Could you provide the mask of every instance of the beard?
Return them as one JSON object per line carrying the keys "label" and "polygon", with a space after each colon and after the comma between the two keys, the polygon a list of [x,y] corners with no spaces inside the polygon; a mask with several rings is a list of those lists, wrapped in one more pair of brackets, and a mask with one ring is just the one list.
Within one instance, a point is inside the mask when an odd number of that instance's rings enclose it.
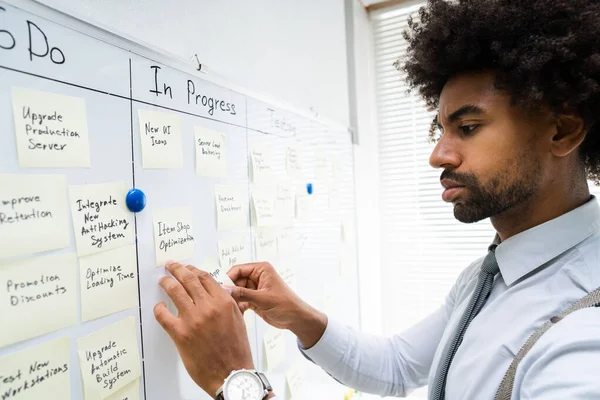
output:
{"label": "beard", "polygon": [[473,223],[481,220],[499,215],[523,203],[532,197],[538,191],[541,167],[538,161],[531,159],[531,152],[520,156],[507,166],[512,164],[512,168],[500,171],[485,184],[481,183],[477,176],[471,173],[459,173],[449,170],[443,172],[440,179],[448,178],[464,185],[467,193],[458,198],[454,203],[454,215],[457,220],[464,223]]}

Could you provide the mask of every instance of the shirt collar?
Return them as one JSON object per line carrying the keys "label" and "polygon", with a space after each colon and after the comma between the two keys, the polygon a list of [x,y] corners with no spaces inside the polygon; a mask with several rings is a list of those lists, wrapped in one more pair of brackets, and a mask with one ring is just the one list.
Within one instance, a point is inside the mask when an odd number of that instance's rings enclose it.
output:
{"label": "shirt collar", "polygon": [[508,286],[532,271],[585,240],[600,229],[600,205],[593,195],[588,202],[573,210],[554,219],[513,236],[501,243],[498,236],[494,239],[494,244],[499,244],[495,251],[496,257],[504,282]]}

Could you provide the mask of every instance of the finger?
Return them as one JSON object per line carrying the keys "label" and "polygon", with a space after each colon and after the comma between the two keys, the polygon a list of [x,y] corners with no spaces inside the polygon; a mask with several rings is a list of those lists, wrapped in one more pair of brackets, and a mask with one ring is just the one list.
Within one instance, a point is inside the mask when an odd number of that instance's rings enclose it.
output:
{"label": "finger", "polygon": [[171,263],[166,265],[166,270],[170,273],[179,281],[186,291],[191,299],[196,303],[202,299],[206,292],[204,288],[198,279],[197,276],[181,264],[179,263]]}
{"label": "finger", "polygon": [[249,308],[250,310],[250,304],[247,302],[241,302],[237,304],[239,305],[238,306],[242,314],[244,314]]}
{"label": "finger", "polygon": [[178,318],[172,315],[168,310],[165,302],[160,302],[154,306],[154,316],[157,321],[167,333],[171,336],[175,332],[178,321]]}
{"label": "finger", "polygon": [[166,276],[160,279],[159,284],[171,299],[177,308],[180,314],[187,312],[194,304],[192,300],[186,291],[180,283],[176,280],[169,276]]}
{"label": "finger", "polygon": [[208,272],[200,270],[193,266],[189,265],[186,267],[188,271],[194,275],[201,284],[205,290],[209,294],[213,297],[220,296],[224,295],[226,293],[221,286]]}
{"label": "finger", "polygon": [[254,263],[242,264],[234,266],[230,269],[227,273],[231,280],[235,282],[240,279],[245,278],[254,281],[258,286],[261,276],[268,271],[273,268],[270,264],[262,262],[258,263]]}
{"label": "finger", "polygon": [[231,295],[238,304],[246,302],[251,305],[255,305],[259,308],[261,308],[265,305],[265,301],[264,297],[265,293],[263,290],[254,290],[236,286],[233,289]]}

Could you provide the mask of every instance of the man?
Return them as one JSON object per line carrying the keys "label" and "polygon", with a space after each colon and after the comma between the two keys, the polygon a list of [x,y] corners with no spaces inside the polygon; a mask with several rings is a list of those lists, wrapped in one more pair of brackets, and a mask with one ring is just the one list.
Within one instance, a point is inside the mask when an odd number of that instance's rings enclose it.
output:
{"label": "man", "polygon": [[160,283],[180,307],[180,317],[172,317],[161,303],[156,308],[156,316],[174,340],[193,379],[209,393],[214,393],[233,369],[253,368],[240,310],[253,309],[268,323],[296,334],[304,354],[338,380],[359,390],[389,396],[406,396],[412,389],[429,384],[429,397],[434,400],[493,399],[513,359],[535,330],[550,320],[553,325],[518,363],[509,397],[516,399],[600,399],[600,308],[581,309],[563,318],[556,315],[600,286],[600,206],[588,190],[587,179],[600,180],[600,0],[430,0],[419,12],[420,22],[411,22],[405,36],[408,43],[408,58],[397,65],[407,74],[408,82],[438,114],[434,125],[440,133],[429,164],[441,170],[442,199],[453,204],[455,218],[469,224],[489,217],[498,234],[486,254],[463,271],[440,309],[407,331],[389,339],[358,333],[331,320],[302,301],[288,288],[268,263],[235,266],[228,274],[236,284],[231,297],[208,276],[192,267],[167,266],[176,279],[166,278]]}

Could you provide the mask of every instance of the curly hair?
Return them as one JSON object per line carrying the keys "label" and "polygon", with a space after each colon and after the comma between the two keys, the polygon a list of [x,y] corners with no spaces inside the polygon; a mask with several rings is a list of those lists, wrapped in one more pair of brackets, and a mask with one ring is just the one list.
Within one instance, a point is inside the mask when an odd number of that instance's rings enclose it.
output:
{"label": "curly hair", "polygon": [[493,70],[496,74],[495,87],[510,94],[513,103],[534,112],[547,107],[557,115],[566,110],[572,110],[583,119],[587,134],[580,151],[588,178],[600,184],[600,127],[598,120],[600,113],[600,0],[428,0],[427,4],[418,11],[418,18],[409,18],[409,28],[403,32],[408,45],[406,58],[396,61],[395,66],[406,74],[409,90],[417,90],[430,110],[438,107],[441,91],[448,80],[455,75],[471,71]]}

